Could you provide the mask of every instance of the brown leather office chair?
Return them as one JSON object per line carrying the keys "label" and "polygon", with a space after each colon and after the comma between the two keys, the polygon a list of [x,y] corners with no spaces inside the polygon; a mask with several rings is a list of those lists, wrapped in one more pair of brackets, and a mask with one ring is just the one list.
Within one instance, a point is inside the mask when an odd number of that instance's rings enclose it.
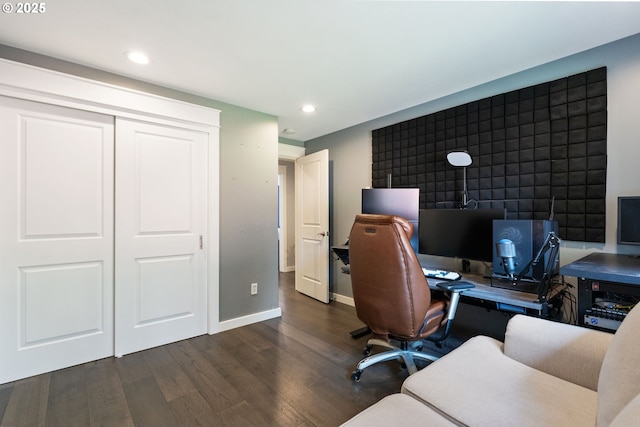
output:
{"label": "brown leather office chair", "polygon": [[[438,356],[421,352],[423,339],[429,339],[438,343],[447,337],[461,291],[475,286],[466,282],[445,282],[437,286],[450,293],[450,299],[432,300],[429,286],[410,242],[413,228],[410,222],[398,216],[357,214],[351,231],[349,243],[350,271],[355,305],[358,318],[370,328],[373,338],[369,339],[364,353],[367,357],[360,361],[352,375],[353,381],[359,381],[362,371],[367,367],[379,362],[401,358],[411,375],[417,371],[414,359],[429,361],[437,360]],[[386,347],[389,351],[368,355],[374,345]]]}

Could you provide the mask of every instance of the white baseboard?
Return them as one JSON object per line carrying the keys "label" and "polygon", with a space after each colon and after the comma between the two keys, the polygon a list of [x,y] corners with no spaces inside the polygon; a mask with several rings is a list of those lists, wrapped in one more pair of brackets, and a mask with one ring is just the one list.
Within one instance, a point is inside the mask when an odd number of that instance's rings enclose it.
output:
{"label": "white baseboard", "polygon": [[281,308],[278,308],[261,312],[224,321],[218,323],[218,327],[214,330],[210,330],[208,334],[213,334],[260,322],[274,318],[281,317],[282,313]]}
{"label": "white baseboard", "polygon": [[[275,309],[269,310],[220,322],[218,324],[216,328],[207,332],[210,334],[214,334],[259,322],[282,316],[282,311],[280,307]],[[351,306],[355,306],[353,298],[335,293],[331,295],[331,300]]]}
{"label": "white baseboard", "polygon": [[351,306],[355,307],[355,304],[353,298],[338,294],[333,293],[331,297],[331,299],[336,301],[337,302],[345,304]]}
{"label": "white baseboard", "polygon": [[288,266],[283,269],[285,270],[280,270],[280,272],[287,273],[287,272],[291,272],[295,271],[295,266]]}

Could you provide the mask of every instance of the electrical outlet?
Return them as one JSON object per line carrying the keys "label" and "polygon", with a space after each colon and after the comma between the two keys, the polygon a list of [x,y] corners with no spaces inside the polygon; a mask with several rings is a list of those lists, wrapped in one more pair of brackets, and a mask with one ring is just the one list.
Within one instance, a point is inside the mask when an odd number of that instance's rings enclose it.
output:
{"label": "electrical outlet", "polygon": [[258,292],[258,283],[251,283],[251,295],[256,295]]}

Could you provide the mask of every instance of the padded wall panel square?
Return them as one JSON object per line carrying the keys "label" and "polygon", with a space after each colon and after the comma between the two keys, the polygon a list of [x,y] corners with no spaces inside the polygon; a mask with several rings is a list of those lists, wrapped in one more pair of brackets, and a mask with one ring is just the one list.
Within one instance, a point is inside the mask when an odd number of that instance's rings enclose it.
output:
{"label": "padded wall panel square", "polygon": [[467,170],[467,185],[472,207],[485,208],[507,207],[509,219],[544,219],[549,217],[553,206],[561,237],[568,240],[604,242],[607,152],[607,98],[606,67],[605,67],[475,101],[372,131],[372,187],[387,187],[388,175],[392,174],[392,187],[420,187],[420,208],[452,208],[460,205],[463,182],[462,171],[449,165],[445,155],[451,150],[467,150],[474,160]]}

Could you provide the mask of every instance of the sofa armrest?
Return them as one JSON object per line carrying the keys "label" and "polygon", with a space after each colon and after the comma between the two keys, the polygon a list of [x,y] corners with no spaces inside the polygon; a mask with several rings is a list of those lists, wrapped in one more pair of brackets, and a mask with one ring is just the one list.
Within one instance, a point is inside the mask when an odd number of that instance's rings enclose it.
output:
{"label": "sofa armrest", "polygon": [[508,322],[505,336],[504,353],[509,357],[536,369],[590,389],[596,391],[601,366],[605,355],[610,343],[613,338],[613,334],[580,327],[522,315],[516,315]]}

